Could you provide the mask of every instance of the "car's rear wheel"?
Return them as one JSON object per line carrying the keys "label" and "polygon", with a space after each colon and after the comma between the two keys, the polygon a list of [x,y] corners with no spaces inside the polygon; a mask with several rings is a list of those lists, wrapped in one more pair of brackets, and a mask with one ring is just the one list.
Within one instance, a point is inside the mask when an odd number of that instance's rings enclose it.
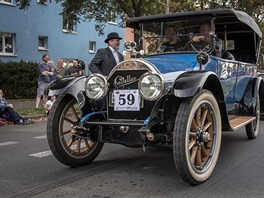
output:
{"label": "car's rear wheel", "polygon": [[215,167],[219,155],[221,143],[222,132],[220,111],[216,100],[212,93],[206,90],[202,90],[200,93],[189,99],[183,101],[180,106],[177,114],[174,129],[173,147],[174,159],[176,167],[184,181],[196,185],[201,183],[208,179],[208,178],[212,173]]}
{"label": "car's rear wheel", "polygon": [[81,138],[80,136],[76,136],[72,130],[77,124],[80,120],[80,108],[75,98],[69,95],[63,95],[59,96],[51,110],[48,118],[47,129],[47,136],[49,145],[51,150],[53,154],[58,160],[64,164],[69,166],[74,167],[80,166],[91,162],[97,157],[103,147],[104,143],[100,142],[94,142],[87,138]]}
{"label": "car's rear wheel", "polygon": [[260,102],[259,95],[257,95],[255,108],[254,111],[256,118],[253,122],[250,123],[245,126],[246,128],[246,132],[248,139],[255,139],[257,137],[259,129],[260,115]]}

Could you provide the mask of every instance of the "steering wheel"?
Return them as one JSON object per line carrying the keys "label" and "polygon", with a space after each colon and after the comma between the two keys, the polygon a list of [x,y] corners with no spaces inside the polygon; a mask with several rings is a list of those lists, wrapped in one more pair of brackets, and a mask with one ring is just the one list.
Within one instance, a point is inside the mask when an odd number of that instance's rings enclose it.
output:
{"label": "steering wheel", "polygon": [[[187,48],[190,47],[196,51],[202,51],[200,50],[207,52],[211,50],[212,46],[212,44],[208,41],[204,39],[199,39],[199,41],[195,41],[191,39],[192,40],[190,40],[185,44],[184,49],[185,50],[189,49]],[[197,46],[195,47],[194,43],[198,43],[199,47],[203,49],[197,49]]]}

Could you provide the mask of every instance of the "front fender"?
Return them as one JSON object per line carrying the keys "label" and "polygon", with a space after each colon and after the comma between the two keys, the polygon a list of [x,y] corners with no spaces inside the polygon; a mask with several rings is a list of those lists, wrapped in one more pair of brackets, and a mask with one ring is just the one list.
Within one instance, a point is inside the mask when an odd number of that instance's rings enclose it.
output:
{"label": "front fender", "polygon": [[173,86],[174,90],[174,94],[175,96],[180,98],[191,97],[195,95],[195,93],[199,92],[199,91],[203,86],[210,75],[212,75],[216,76],[213,72],[205,71],[189,71],[184,73],[183,73],[180,75],[178,77],[175,81]]}
{"label": "front fender", "polygon": [[78,76],[76,77],[65,77],[57,80],[51,83],[48,88],[49,92],[48,95],[50,96],[54,95],[58,96],[62,95],[62,97],[68,97],[68,95],[70,95],[74,97],[77,101],[81,109],[82,115],[85,115],[94,111],[101,111],[104,106],[102,103],[104,102],[103,100],[97,101],[90,100],[87,96],[85,92],[85,84],[87,77],[88,76]]}
{"label": "front fender", "polygon": [[223,130],[230,130],[230,124],[228,120],[228,119],[224,95],[220,81],[218,77],[215,73],[208,71],[190,71],[182,74],[176,79],[173,86],[174,90],[174,95],[179,98],[191,97],[193,96],[200,91],[200,90],[205,89],[209,90],[215,97],[218,103],[221,112],[222,122],[222,126]]}
{"label": "front fender", "polygon": [[87,78],[86,76],[79,76],[75,77],[64,77],[53,82],[48,86],[48,95],[50,96],[55,95],[68,94],[73,95],[76,99],[77,97],[77,96],[80,91],[84,91],[85,87],[85,83]]}

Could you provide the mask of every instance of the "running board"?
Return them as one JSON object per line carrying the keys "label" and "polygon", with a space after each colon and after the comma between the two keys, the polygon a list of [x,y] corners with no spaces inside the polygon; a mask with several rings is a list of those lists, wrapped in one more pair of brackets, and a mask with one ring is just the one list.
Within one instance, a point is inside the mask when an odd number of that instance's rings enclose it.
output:
{"label": "running board", "polygon": [[237,117],[231,120],[229,120],[230,124],[230,126],[234,129],[232,130],[237,130],[242,127],[252,122],[256,119],[256,117],[248,116],[241,116]]}

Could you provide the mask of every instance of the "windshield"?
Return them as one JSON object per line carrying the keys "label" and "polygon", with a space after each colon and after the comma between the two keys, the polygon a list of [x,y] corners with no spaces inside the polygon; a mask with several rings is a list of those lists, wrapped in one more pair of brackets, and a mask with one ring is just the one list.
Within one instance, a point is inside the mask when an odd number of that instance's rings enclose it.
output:
{"label": "windshield", "polygon": [[199,51],[203,50],[209,53],[212,51],[214,43],[214,32],[211,26],[211,22],[210,18],[186,20],[176,21],[172,21],[144,22],[142,26],[143,33],[142,37],[143,41],[143,48],[146,54],[150,55],[160,53],[166,53],[188,51]]}

